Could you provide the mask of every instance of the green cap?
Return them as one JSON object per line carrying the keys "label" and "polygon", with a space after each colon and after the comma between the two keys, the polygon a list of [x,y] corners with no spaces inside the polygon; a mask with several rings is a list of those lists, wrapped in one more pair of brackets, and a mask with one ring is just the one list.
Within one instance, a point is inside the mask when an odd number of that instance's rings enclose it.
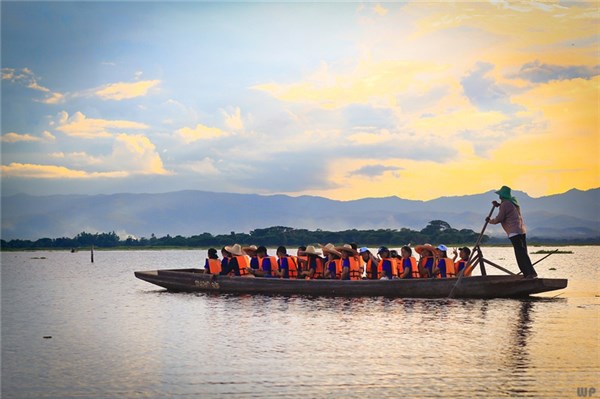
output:
{"label": "green cap", "polygon": [[500,190],[495,191],[496,195],[497,193],[501,199],[507,200],[513,203],[514,205],[519,206],[517,199],[511,194],[511,189],[507,186],[502,186]]}

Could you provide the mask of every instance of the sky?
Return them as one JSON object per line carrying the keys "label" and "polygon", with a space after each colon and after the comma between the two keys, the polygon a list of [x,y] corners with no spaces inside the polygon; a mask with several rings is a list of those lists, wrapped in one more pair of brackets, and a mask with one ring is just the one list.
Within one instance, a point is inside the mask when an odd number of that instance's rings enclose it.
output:
{"label": "sky", "polygon": [[535,197],[600,186],[599,73],[599,2],[508,2],[504,1],[400,2],[20,2],[1,1],[1,175],[2,195],[25,193],[36,195],[73,194],[155,193],[190,189],[221,192],[320,196],[341,200],[391,196],[419,200],[480,193],[506,185]]}

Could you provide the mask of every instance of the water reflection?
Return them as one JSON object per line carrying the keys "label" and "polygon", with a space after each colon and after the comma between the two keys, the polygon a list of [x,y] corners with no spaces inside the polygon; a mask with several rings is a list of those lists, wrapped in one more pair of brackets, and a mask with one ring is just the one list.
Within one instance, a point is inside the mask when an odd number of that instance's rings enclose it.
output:
{"label": "water reflection", "polygon": [[[229,394],[236,397],[325,398],[436,397],[570,397],[576,395],[576,387],[597,385],[598,366],[598,325],[589,321],[598,319],[597,297],[519,301],[515,300],[347,298],[323,298],[204,294],[172,294],[133,278],[133,270],[158,266],[186,266],[187,252],[103,252],[95,268],[89,268],[89,259],[52,253],[36,254],[49,259],[31,265],[30,254],[2,254],[2,397],[146,397],[150,398],[179,397],[219,398]],[[586,293],[591,279],[597,294],[598,266],[581,261],[571,264],[556,263],[557,269],[569,267],[575,276],[585,276]],[[589,249],[584,259],[598,259],[598,249]],[[53,335],[51,340],[41,339],[45,335]]]}

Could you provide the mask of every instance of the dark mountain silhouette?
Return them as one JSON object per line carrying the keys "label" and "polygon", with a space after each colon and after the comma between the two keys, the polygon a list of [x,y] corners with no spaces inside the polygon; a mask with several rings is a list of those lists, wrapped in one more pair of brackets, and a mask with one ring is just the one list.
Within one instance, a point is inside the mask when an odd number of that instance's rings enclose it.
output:
{"label": "dark mountain silhouette", "polygon": [[[175,235],[189,236],[206,232],[213,234],[250,231],[257,228],[277,226],[335,231],[350,229],[406,228],[421,230],[432,220],[444,220],[454,228],[480,230],[491,207],[491,201],[498,198],[492,191],[480,194],[457,197],[444,197],[428,201],[405,200],[397,197],[371,198],[349,201],[339,201],[313,196],[292,197],[283,195],[270,196],[192,191],[180,191],[158,194],[70,195],[34,196],[21,194],[2,197],[2,238],[6,240],[15,239],[37,239],[45,237],[72,237],[81,232],[116,232],[120,235],[132,235],[136,237]],[[521,203],[529,237],[559,238],[564,239],[599,237],[600,233],[600,189],[582,191],[573,189],[565,193],[538,198],[533,198],[522,192],[514,192]],[[504,235],[499,226],[490,226],[486,233],[493,236]]]}

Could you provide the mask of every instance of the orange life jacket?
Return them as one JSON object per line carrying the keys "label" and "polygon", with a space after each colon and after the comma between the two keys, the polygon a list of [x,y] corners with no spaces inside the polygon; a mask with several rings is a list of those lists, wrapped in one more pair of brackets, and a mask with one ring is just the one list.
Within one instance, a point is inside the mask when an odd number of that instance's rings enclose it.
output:
{"label": "orange life jacket", "polygon": [[[278,268],[278,264],[277,259],[275,256],[267,256],[266,258],[268,258],[270,262],[271,270],[270,272],[273,277]],[[259,269],[264,272],[263,265],[263,260],[264,258],[259,258]]]}
{"label": "orange life jacket", "polygon": [[234,256],[237,260],[238,265],[241,277],[248,274],[246,270],[246,268],[250,266],[249,265],[248,257],[244,255],[237,255],[239,256]]}
{"label": "orange life jacket", "polygon": [[320,257],[316,257],[316,267],[315,272],[313,276],[313,278],[323,278],[324,276],[324,263],[322,258]]}
{"label": "orange life jacket", "polygon": [[209,269],[209,273],[212,274],[220,274],[222,270],[221,265],[221,261],[218,259],[207,259],[207,261]]}
{"label": "orange life jacket", "polygon": [[[411,274],[412,278],[420,278],[420,274],[418,268],[417,262],[415,257],[410,256],[408,259],[410,260],[411,268]],[[398,264],[398,277],[399,277],[404,274],[404,269],[403,265],[404,261],[404,258],[400,258]]]}
{"label": "orange life jacket", "polygon": [[333,260],[327,261],[325,265],[325,266],[328,270],[331,263],[332,262],[333,262],[335,266],[335,276],[331,276],[331,278],[341,278],[342,266],[342,259],[335,259]]}
{"label": "orange life jacket", "polygon": [[[453,260],[449,258],[440,258],[438,262],[438,269],[439,267],[439,262],[443,261],[445,263],[446,269],[446,278],[451,278],[456,277],[455,269]],[[437,278],[442,278],[441,273],[437,275]]]}
{"label": "orange life jacket", "polygon": [[473,269],[472,267],[467,267],[467,265],[468,261],[466,260],[460,259],[459,261],[455,263],[455,271],[457,275],[458,275],[460,268],[465,269],[463,276],[468,277],[466,276],[470,276]]}
{"label": "orange life jacket", "polygon": [[391,262],[392,270],[392,276],[399,276],[401,273],[402,267],[401,262],[401,258],[389,258]]}
{"label": "orange life jacket", "polygon": [[456,277],[457,273],[455,267],[454,261],[453,260],[449,258],[445,258],[446,268],[446,272],[447,278],[452,278]]}
{"label": "orange life jacket", "polygon": [[280,267],[283,258],[287,258],[287,261],[289,278],[297,278],[298,274],[297,261],[294,256],[285,256],[283,257],[278,259],[278,264]]}
{"label": "orange life jacket", "polygon": [[349,271],[349,275],[351,280],[358,280],[361,278],[360,273],[360,262],[358,258],[353,256],[348,258],[350,266]]}
{"label": "orange life jacket", "polygon": [[[431,272],[432,273],[435,267],[435,258],[432,256],[425,256],[420,258],[419,263],[425,271],[429,272],[429,268],[428,270],[425,266],[429,259],[432,259],[432,263]],[[433,277],[431,274],[429,277]]]}
{"label": "orange life jacket", "polygon": [[397,271],[397,267],[396,258],[390,258],[392,257],[387,258],[381,258],[379,261],[377,269],[378,269],[378,278],[384,277],[382,267],[385,260],[387,260],[390,262],[392,273],[392,277],[396,276]]}
{"label": "orange life jacket", "polygon": [[378,275],[377,276],[373,276],[372,273],[372,263],[373,263],[371,258],[369,258],[369,259],[365,265],[367,277],[369,279],[378,279],[380,275],[380,267],[378,264],[377,271]]}
{"label": "orange life jacket", "polygon": [[[308,256],[297,256],[296,258],[297,262],[297,266],[300,271],[309,269],[308,268]],[[301,266],[305,265],[304,266],[304,267]]]}

